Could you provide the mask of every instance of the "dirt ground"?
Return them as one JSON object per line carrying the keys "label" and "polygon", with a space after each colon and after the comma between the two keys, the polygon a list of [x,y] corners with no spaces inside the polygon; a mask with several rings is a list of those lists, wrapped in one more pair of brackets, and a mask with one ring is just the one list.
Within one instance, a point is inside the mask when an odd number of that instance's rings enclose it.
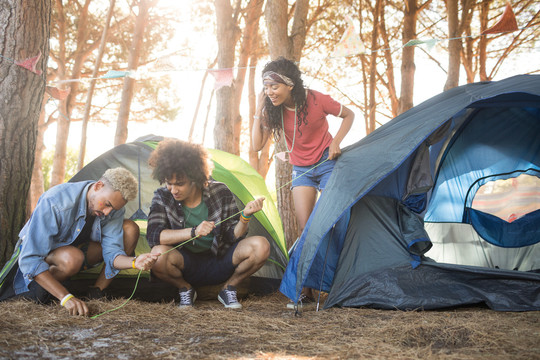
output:
{"label": "dirt ground", "polygon": [[[66,310],[57,304],[39,305],[23,300],[0,303],[0,359],[248,359],[518,359],[540,359],[540,312],[497,312],[481,307],[472,307],[433,311],[395,311],[368,309],[336,308],[325,310],[305,309],[298,315],[286,308],[287,299],[278,293],[265,296],[252,296],[242,300],[243,310],[227,310],[216,300],[196,301],[194,309],[184,310],[178,309],[173,302],[157,303],[132,300],[118,310],[104,314],[94,319],[69,316]],[[89,301],[93,316],[125,304],[125,299]]]}

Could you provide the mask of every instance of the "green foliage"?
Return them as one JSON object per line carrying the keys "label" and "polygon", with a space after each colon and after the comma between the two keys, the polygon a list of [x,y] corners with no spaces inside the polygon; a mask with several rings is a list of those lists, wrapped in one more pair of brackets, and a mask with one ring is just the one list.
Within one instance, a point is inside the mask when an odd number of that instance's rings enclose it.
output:
{"label": "green foliage", "polygon": [[[49,189],[50,185],[53,163],[54,155],[54,150],[48,150],[43,153],[42,160],[42,167],[44,182],[44,189],[45,191]],[[78,152],[72,148],[67,148],[66,167],[66,171],[64,179],[64,182],[66,182],[77,173]]]}

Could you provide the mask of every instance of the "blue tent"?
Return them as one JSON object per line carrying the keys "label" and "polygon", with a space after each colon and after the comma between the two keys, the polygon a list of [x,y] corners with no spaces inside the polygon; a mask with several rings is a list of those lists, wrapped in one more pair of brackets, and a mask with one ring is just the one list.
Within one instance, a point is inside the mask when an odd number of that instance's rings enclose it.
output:
{"label": "blue tent", "polygon": [[[279,290],[296,302],[303,286],[329,292],[324,307],[339,306],[355,307],[364,306],[387,309],[433,309],[459,305],[483,303],[496,310],[513,311],[540,310],[540,75],[522,75],[499,81],[469,84],[446,91],[405,112],[360,141],[344,150],[289,262]],[[508,188],[522,189],[508,196]]]}

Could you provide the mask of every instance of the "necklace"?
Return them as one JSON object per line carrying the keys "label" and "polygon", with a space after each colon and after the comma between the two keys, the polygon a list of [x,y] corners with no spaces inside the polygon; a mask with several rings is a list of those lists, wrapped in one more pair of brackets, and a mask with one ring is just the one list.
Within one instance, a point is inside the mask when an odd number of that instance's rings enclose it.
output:
{"label": "necklace", "polygon": [[[287,149],[286,153],[291,153],[293,150],[295,143],[296,128],[297,124],[296,125],[297,119],[297,108],[295,103],[295,107],[294,111],[295,113],[293,125],[293,138],[291,148],[289,149],[286,140],[285,143]],[[284,134],[285,132],[284,124],[283,111],[283,105],[281,108],[281,115],[282,127]]]}

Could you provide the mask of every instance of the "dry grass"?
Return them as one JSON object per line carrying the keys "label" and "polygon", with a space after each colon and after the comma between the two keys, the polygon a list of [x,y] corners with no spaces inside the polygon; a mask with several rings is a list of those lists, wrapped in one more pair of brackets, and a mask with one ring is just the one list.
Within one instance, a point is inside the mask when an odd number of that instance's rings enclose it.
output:
{"label": "dry grass", "polygon": [[[180,310],[172,303],[153,303],[133,300],[121,309],[101,316],[95,319],[70,317],[57,303],[45,306],[22,300],[0,303],[0,358],[9,359],[169,359],[361,359],[540,359],[540,312],[505,313],[477,307],[461,308],[442,311],[416,311],[410,312],[367,309],[343,309],[337,308],[321,311],[305,310],[298,316],[285,308],[286,298],[279,294],[259,297],[252,296],[242,301],[244,307],[241,311],[224,309],[217,300],[198,301],[192,310]],[[94,315],[123,304],[124,299],[88,302]]]}

